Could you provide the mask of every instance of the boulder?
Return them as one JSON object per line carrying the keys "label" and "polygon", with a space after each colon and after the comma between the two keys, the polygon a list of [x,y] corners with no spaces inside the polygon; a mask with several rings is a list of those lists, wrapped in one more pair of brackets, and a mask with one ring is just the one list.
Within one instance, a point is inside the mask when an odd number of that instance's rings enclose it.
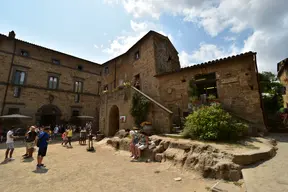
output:
{"label": "boulder", "polygon": [[160,162],[162,162],[163,156],[163,154],[161,153],[156,153],[155,156],[155,161]]}
{"label": "boulder", "polygon": [[127,132],[123,129],[119,130],[115,135],[116,137],[123,138],[127,137],[129,134],[129,132]]}

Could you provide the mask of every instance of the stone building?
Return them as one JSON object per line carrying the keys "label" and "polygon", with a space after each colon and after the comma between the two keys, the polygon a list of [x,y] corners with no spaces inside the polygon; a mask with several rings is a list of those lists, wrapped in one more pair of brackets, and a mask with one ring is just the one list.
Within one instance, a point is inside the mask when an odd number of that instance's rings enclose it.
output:
{"label": "stone building", "polygon": [[[133,92],[140,92],[135,89],[131,89],[117,90],[116,88],[124,82],[128,81],[139,88],[141,94],[146,94],[150,99],[152,104],[148,120],[152,122],[153,128],[158,132],[171,132],[173,124],[179,123],[179,118],[187,115],[189,102],[188,95],[188,84],[191,79],[196,79],[197,84],[203,93],[213,92],[218,98],[225,108],[235,115],[248,121],[260,131],[266,131],[262,109],[257,72],[256,53],[250,52],[205,63],[185,68],[181,68],[179,62],[178,53],[169,39],[151,30],[125,53],[103,64],[104,71],[102,77],[102,83],[108,93],[101,95],[100,120],[100,129],[107,135],[113,135],[119,129],[131,128],[133,125],[133,119],[129,113]],[[126,116],[126,122],[112,121],[115,116]],[[212,87],[212,90],[206,90]]]}
{"label": "stone building", "polygon": [[288,81],[288,58],[285,59],[281,61],[277,64],[277,71],[278,75],[277,73],[278,79],[279,79],[281,84],[284,86],[284,90],[285,90],[283,93],[283,106],[284,108],[288,108],[288,95],[287,91]]}
{"label": "stone building", "polygon": [[[120,129],[131,128],[134,124],[130,111],[132,96],[136,92],[151,100],[151,104],[147,120],[151,122],[155,131],[160,133],[172,131],[173,124],[179,123],[179,118],[185,116],[189,110],[188,89],[188,84],[191,79],[195,79],[203,93],[214,93],[226,109],[257,126],[261,131],[265,130],[257,74],[256,53],[250,52],[181,69],[177,51],[168,38],[154,31],[150,31],[136,43],[125,53],[101,65],[94,63],[13,38],[13,34],[0,36],[0,60],[3,64],[1,71],[1,98],[3,114],[11,113],[20,110],[21,114],[33,116],[34,121],[43,122],[47,119],[66,120],[77,114],[95,116],[97,127],[106,135],[113,135]],[[123,87],[123,83],[132,83],[131,87]],[[19,96],[15,93],[21,92]],[[206,90],[212,87],[210,91]]]}
{"label": "stone building", "polygon": [[33,117],[32,122],[46,125],[62,123],[60,121],[69,121],[73,116],[84,115],[96,116],[99,105],[99,96],[100,90],[99,83],[101,80],[101,74],[102,66],[98,64],[37,45],[14,38],[16,34],[12,31],[8,36],[0,35],[0,61],[1,65],[0,76],[0,103],[1,115],[20,113],[21,114]]}

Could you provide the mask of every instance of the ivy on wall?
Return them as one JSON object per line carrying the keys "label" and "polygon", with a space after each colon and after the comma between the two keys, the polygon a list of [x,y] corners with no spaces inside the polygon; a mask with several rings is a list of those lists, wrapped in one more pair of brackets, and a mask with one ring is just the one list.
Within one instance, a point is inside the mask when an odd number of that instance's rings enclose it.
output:
{"label": "ivy on wall", "polygon": [[135,124],[138,126],[140,126],[141,123],[147,120],[147,118],[146,120],[149,110],[150,101],[143,96],[138,93],[134,93],[132,99],[132,105],[130,110],[130,114],[133,116]]}

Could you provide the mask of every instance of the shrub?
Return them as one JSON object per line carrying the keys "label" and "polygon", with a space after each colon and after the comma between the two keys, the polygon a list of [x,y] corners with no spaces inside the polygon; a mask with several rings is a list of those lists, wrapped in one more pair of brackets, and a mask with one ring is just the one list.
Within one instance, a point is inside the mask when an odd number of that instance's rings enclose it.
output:
{"label": "shrub", "polygon": [[139,127],[142,122],[146,121],[147,116],[149,111],[149,105],[150,103],[148,99],[147,99],[143,96],[138,93],[134,93],[132,99],[132,105],[130,109],[130,114],[133,116],[135,124]]}
{"label": "shrub", "polygon": [[204,106],[198,109],[188,116],[186,120],[183,132],[183,136],[187,138],[194,138],[202,140],[224,141],[231,140],[235,140],[242,136],[248,127],[246,124],[234,120],[230,114],[222,109],[221,104],[216,103],[209,106]]}

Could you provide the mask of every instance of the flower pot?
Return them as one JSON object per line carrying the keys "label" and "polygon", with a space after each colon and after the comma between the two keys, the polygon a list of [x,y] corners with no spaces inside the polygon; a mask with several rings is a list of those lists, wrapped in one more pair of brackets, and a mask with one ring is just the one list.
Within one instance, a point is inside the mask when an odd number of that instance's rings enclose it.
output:
{"label": "flower pot", "polygon": [[152,135],[153,130],[152,125],[144,125],[143,128],[143,130],[146,134],[151,135]]}

